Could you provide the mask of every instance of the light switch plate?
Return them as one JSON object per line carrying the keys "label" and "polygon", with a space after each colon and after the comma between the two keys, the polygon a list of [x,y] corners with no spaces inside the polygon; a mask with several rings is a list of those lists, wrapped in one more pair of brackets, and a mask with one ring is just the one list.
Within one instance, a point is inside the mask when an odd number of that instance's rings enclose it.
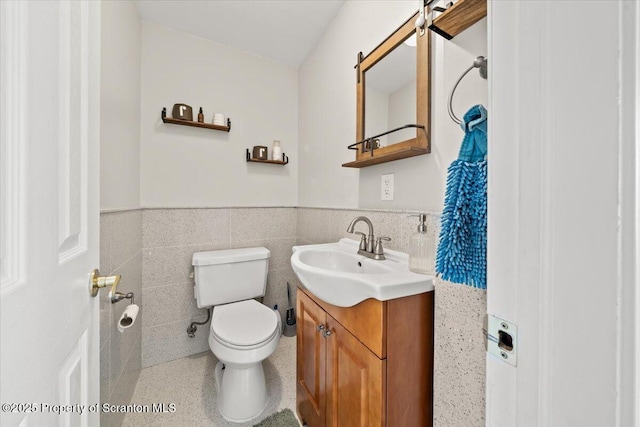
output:
{"label": "light switch plate", "polygon": [[381,176],[381,200],[387,200],[391,201],[394,200],[394,174],[385,174]]}

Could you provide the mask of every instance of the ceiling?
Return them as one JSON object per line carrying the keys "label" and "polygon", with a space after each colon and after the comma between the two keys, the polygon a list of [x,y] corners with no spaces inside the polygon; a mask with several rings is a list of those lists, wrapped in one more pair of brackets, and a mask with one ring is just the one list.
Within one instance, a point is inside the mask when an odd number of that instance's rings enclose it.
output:
{"label": "ceiling", "polygon": [[297,67],[301,64],[328,27],[343,5],[346,0],[233,0],[221,1],[217,0],[205,1],[181,0],[136,0],[136,5],[142,19],[234,47],[288,65]]}

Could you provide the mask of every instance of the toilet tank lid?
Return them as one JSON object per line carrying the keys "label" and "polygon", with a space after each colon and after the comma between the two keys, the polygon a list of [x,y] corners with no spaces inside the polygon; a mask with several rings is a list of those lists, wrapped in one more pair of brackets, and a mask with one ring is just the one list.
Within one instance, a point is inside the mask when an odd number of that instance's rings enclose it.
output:
{"label": "toilet tank lid", "polygon": [[192,259],[192,266],[198,266],[224,264],[263,259],[266,259],[270,257],[270,252],[267,248],[261,247],[253,247],[251,248],[245,248],[221,250],[202,252],[194,252]]}

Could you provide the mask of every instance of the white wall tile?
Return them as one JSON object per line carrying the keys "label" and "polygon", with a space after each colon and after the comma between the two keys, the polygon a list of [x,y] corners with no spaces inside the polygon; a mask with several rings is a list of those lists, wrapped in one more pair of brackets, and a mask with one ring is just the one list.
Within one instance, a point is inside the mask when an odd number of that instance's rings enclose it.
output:
{"label": "white wall tile", "polygon": [[478,323],[482,323],[487,310],[487,291],[462,284],[458,284],[435,278],[435,294],[436,306],[454,313],[459,314]]}
{"label": "white wall tile", "polygon": [[214,243],[229,243],[229,209],[144,209],[143,214],[143,247],[146,248]]}
{"label": "white wall tile", "polygon": [[296,209],[292,208],[239,208],[235,209],[230,209],[230,238],[232,242],[262,239],[269,239],[289,237],[295,237],[297,220],[296,215]]}
{"label": "white wall tile", "polygon": [[434,388],[434,399],[437,404],[445,402],[453,407],[456,421],[455,426],[477,426],[484,425],[485,394],[485,353],[483,344],[482,325],[470,319],[437,307],[435,314]]}
{"label": "white wall tile", "polygon": [[116,269],[140,250],[142,243],[142,235],[141,231],[142,217],[140,210],[132,210],[134,211],[117,212],[108,214],[111,218],[111,232],[110,255],[112,268]]}
{"label": "white wall tile", "polygon": [[[205,312],[194,309],[195,302],[188,278],[191,267],[191,258],[193,251],[241,247],[266,246],[271,252],[267,289],[262,303],[270,307],[277,303],[284,321],[287,307],[286,284],[288,280],[294,292],[298,281],[290,266],[291,247],[295,245],[334,242],[343,237],[355,238],[345,231],[350,221],[359,215],[371,218],[376,236],[385,235],[393,239],[385,247],[407,252],[410,235],[415,232],[418,222],[416,218],[407,218],[408,212],[394,212],[359,210],[302,208],[236,208],[232,209],[191,210],[185,209],[144,211],[143,216],[144,244],[149,246],[144,250],[143,270],[145,293],[145,314],[150,317],[144,320],[143,337],[143,366],[149,366],[208,350],[207,340],[209,324],[200,326],[194,339],[187,338],[186,329],[192,320],[203,320],[206,316]],[[437,426],[469,426],[482,425],[484,418],[484,352],[480,323],[486,310],[486,292],[464,286],[438,280],[436,286],[436,362],[434,411]],[[197,241],[202,234],[228,237],[227,243],[181,246],[173,245]],[[428,220],[430,237],[435,242],[439,227],[439,216],[430,214]],[[187,228],[197,231],[185,232]],[[292,302],[295,308],[295,295]]]}
{"label": "white wall tile", "polygon": [[146,288],[143,291],[145,303],[144,308],[145,314],[143,322],[143,329],[170,323],[174,323],[181,320],[189,320],[195,318],[201,318],[206,315],[206,309],[198,309],[194,295],[193,282],[187,282],[179,284]]}
{"label": "white wall tile", "polygon": [[[208,341],[210,324],[199,325],[194,338],[189,338],[186,331],[187,328],[191,322],[189,319],[177,322],[148,328],[144,329],[142,348],[142,361],[143,367],[147,367],[195,354],[205,351],[210,351]],[[207,317],[205,316],[198,320],[203,320]]]}
{"label": "white wall tile", "polygon": [[[336,210],[328,209],[321,209],[297,208],[298,215],[297,230],[297,237],[315,243],[326,243],[338,240],[340,235],[337,231],[336,222]],[[346,229],[348,223],[343,227]]]}
{"label": "white wall tile", "polygon": [[[141,358],[140,340],[137,340],[137,346],[127,361],[110,398],[109,403],[116,405],[126,405],[130,403],[141,371],[141,365],[140,356]],[[126,414],[125,412],[111,414],[110,425],[119,427],[122,423]]]}
{"label": "white wall tile", "polygon": [[[122,335],[116,328],[116,324],[130,300],[124,300],[113,305],[108,297],[108,289],[100,290],[100,341],[101,387],[100,398],[102,402],[112,402],[116,397],[124,404],[128,403],[141,367],[141,335],[143,310],[141,310],[135,324]],[[142,238],[142,213],[138,210],[100,214],[101,234],[100,251],[101,273],[105,275],[121,274],[122,278],[116,291],[124,293],[134,292],[136,304],[142,304],[142,256],[141,252]],[[110,425],[119,425],[121,418],[101,414],[101,424]],[[122,373],[126,370],[130,371],[125,380]]]}
{"label": "white wall tile", "polygon": [[111,260],[111,251],[110,249],[112,232],[111,221],[111,215],[107,214],[100,214],[100,264],[99,268],[102,273],[108,274],[112,271]]}
{"label": "white wall tile", "polygon": [[228,243],[213,243],[197,245],[143,248],[143,288],[149,288],[159,286],[165,286],[173,284],[183,283],[191,280],[189,277],[192,270],[192,258],[194,252],[207,251],[226,249],[229,247]]}
{"label": "white wall tile", "polygon": [[102,402],[108,401],[110,394],[111,383],[110,368],[110,343],[108,339],[100,349],[100,397]]}
{"label": "white wall tile", "polygon": [[[113,395],[118,379],[121,375],[129,358],[136,352],[140,352],[141,332],[144,314],[144,310],[141,308],[135,323],[129,328],[122,333],[118,331],[117,324],[124,311],[125,311],[131,300],[125,299],[111,305],[111,314],[110,324],[101,329],[110,330],[110,375],[112,388],[109,393]],[[122,278],[117,291],[125,294],[129,292],[134,292],[135,303],[144,308],[141,284],[142,268],[142,260],[140,251],[127,262],[119,268],[114,271],[114,274],[121,274]],[[126,392],[123,390],[118,390],[118,392]]]}
{"label": "white wall tile", "polygon": [[229,229],[230,213],[229,209],[181,209],[177,211],[179,221],[183,224],[184,235],[181,244],[187,244],[189,245],[211,243],[228,243],[229,239]]}
{"label": "white wall tile", "polygon": [[[194,317],[206,318],[206,312],[197,308],[189,275],[192,269],[191,262],[193,252],[200,251],[259,246],[267,247],[271,252],[266,294],[264,300],[265,305],[272,307],[277,303],[284,316],[286,309],[286,280],[295,288],[295,277],[290,266],[291,248],[296,244],[297,213],[295,208],[236,208],[232,209],[156,209],[143,211],[143,275],[142,284],[144,291],[143,339],[145,343],[144,362],[145,366],[170,360],[174,357],[183,357],[195,351],[202,351],[201,347],[192,345],[193,341],[184,341],[189,348],[164,350],[153,346],[160,338],[156,334],[158,326],[187,321],[184,330]],[[194,244],[201,241],[210,242]]]}
{"label": "white wall tile", "polygon": [[179,210],[167,209],[146,209],[142,211],[143,219],[143,225],[142,225],[143,239],[142,248],[149,248],[180,245],[183,240],[183,225],[179,217]]}

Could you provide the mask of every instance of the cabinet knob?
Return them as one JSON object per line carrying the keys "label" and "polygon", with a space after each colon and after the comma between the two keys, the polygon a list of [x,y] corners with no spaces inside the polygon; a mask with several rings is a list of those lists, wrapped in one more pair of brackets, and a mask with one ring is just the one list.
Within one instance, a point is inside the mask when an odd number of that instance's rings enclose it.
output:
{"label": "cabinet knob", "polygon": [[324,339],[325,338],[326,338],[330,336],[332,334],[330,330],[327,330],[323,332]]}
{"label": "cabinet knob", "polygon": [[323,331],[325,328],[326,327],[322,324],[320,324],[317,326],[317,330],[319,331]]}

